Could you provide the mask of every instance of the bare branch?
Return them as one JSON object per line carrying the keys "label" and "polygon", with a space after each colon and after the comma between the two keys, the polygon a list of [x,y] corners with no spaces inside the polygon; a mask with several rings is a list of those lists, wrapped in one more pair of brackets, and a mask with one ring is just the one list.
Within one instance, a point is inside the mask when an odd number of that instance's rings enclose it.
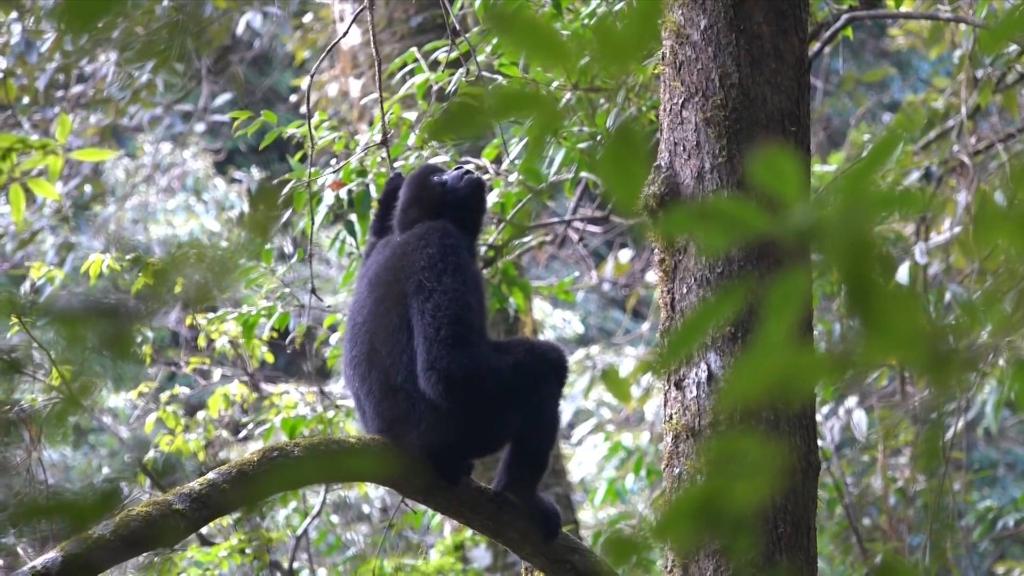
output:
{"label": "bare branch", "polygon": [[606,562],[578,540],[563,532],[554,542],[544,543],[532,516],[512,499],[468,479],[452,488],[436,477],[428,464],[375,437],[307,438],[270,446],[222,466],[196,480],[125,511],[66,542],[19,570],[16,575],[79,575],[96,574],[149,551],[172,546],[212,521],[277,494],[316,484],[369,482],[392,488],[406,498],[417,501],[489,537],[550,576],[570,575],[603,576],[616,574]]}
{"label": "bare branch", "polygon": [[300,544],[304,538],[308,541],[308,531],[312,524],[321,514],[325,505],[328,493],[328,485],[324,483],[318,501],[311,513],[304,519],[294,537],[288,560],[287,572],[290,576],[294,574],[294,564]]}
{"label": "bare branch", "polygon": [[[448,0],[439,0],[444,13],[446,29],[447,29],[450,41],[454,43],[456,41],[452,37],[452,27],[459,38],[463,39],[465,42],[477,69],[477,73],[475,77],[480,75],[482,71],[482,67],[479,61],[474,47],[470,40],[463,32]],[[448,23],[449,17],[451,21],[451,28]]]}
{"label": "bare branch", "polygon": [[385,526],[376,550],[375,555],[372,576],[376,576],[378,567],[380,563],[381,554],[388,535],[399,510],[405,502],[404,496],[395,506]]}
{"label": "bare branch", "polygon": [[986,27],[985,23],[978,19],[968,16],[935,12],[888,10],[883,9],[849,11],[841,14],[822,36],[821,40],[817,44],[811,51],[809,57],[809,62],[813,63],[832,42],[848,27],[857,22],[873,20],[917,20],[951,22],[982,28]]}
{"label": "bare branch", "polygon": [[311,102],[311,94],[313,82],[318,71],[324,60],[343,39],[347,36],[359,15],[367,8],[365,2],[351,17],[344,31],[334,39],[320,55],[311,69],[306,79],[305,96],[305,110],[308,141],[307,164],[307,176],[306,180],[308,199],[308,231],[307,254],[310,289],[310,296],[307,305],[307,315],[312,303],[312,298],[320,299],[315,287],[314,268],[314,225],[315,221],[314,206],[314,198],[312,182],[313,160],[316,144],[312,123],[313,114]]}
{"label": "bare branch", "polygon": [[978,143],[972,146],[968,151],[969,156],[975,156],[983,154],[994,148],[1008,144],[1016,140],[1024,134],[1024,123],[1021,123],[994,136]]}
{"label": "bare branch", "polygon": [[375,11],[375,0],[366,0],[365,6],[369,6],[367,14],[370,42],[374,62],[375,80],[378,99],[381,128],[380,144],[383,146],[388,167],[389,173],[394,171],[390,150],[389,136],[382,85],[382,64],[377,39],[374,15]]}

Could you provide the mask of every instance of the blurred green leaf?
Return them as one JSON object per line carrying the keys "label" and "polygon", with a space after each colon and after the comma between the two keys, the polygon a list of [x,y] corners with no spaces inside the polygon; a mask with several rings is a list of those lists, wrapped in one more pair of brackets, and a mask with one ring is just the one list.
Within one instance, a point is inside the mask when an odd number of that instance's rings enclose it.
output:
{"label": "blurred green leaf", "polygon": [[72,121],[70,116],[64,112],[61,112],[56,119],[54,129],[54,137],[57,142],[61,144],[65,144],[72,130]]}
{"label": "blurred green leaf", "polygon": [[25,214],[26,200],[25,194],[21,184],[15,182],[10,184],[7,195],[8,203],[10,207],[12,220],[17,224],[22,222]]}
{"label": "blurred green leaf", "polygon": [[907,561],[892,553],[887,553],[882,558],[872,576],[918,576],[924,573],[914,569]]}
{"label": "blurred green leaf", "polygon": [[115,157],[118,153],[114,150],[92,147],[94,148],[84,148],[72,151],[68,153],[69,157],[75,160],[85,162],[102,162]]}
{"label": "blurred green leaf", "polygon": [[741,312],[748,302],[751,285],[745,281],[736,281],[717,290],[711,297],[704,300],[692,311],[683,318],[682,323],[671,331],[656,354],[654,361],[654,370],[665,371],[687,361],[697,349],[711,338],[713,331],[727,324]]}
{"label": "blurred green leaf", "polygon": [[47,160],[47,172],[48,178],[52,181],[57,181],[60,177],[64,164],[64,155],[56,154],[48,157]]}
{"label": "blurred green leaf", "polygon": [[276,128],[270,131],[264,136],[257,149],[261,151],[274,142],[280,135],[283,129],[280,128]]}
{"label": "blurred green leaf", "polygon": [[60,195],[55,186],[47,180],[40,178],[29,178],[26,182],[31,191],[37,196],[52,201],[60,201]]}
{"label": "blurred green leaf", "polygon": [[978,32],[977,41],[979,48],[983,54],[991,55],[1001,51],[1010,43],[1024,38],[1024,6],[1012,6],[1007,12],[1000,17],[998,21]]}
{"label": "blurred green leaf", "polygon": [[576,65],[572,49],[556,28],[534,11],[529,3],[521,0],[490,0],[481,9],[482,22],[499,38],[502,46],[523,56],[530,62],[555,70],[566,72],[572,71]]}
{"label": "blurred green leaf", "polygon": [[763,432],[737,432],[719,433],[702,446],[698,474],[695,469],[691,476],[700,480],[683,488],[661,515],[655,527],[655,536],[669,543],[677,554],[685,557],[705,544],[716,543],[733,561],[740,561],[756,548],[760,523],[759,514],[785,486],[786,471],[792,462],[792,457],[776,439],[765,436]]}
{"label": "blurred green leaf", "polygon": [[593,60],[593,64],[587,67],[596,74],[614,77],[635,73],[637,68],[660,47],[660,34],[659,27],[662,10],[662,0],[643,0],[628,3],[621,9],[607,11],[586,30],[590,39],[588,54]]}
{"label": "blurred green leaf", "polygon": [[807,198],[809,182],[809,173],[806,161],[792,147],[781,144],[766,144],[756,147],[746,158],[745,177],[749,185],[756,190],[768,193],[785,207],[791,207]]}
{"label": "blurred green leaf", "polygon": [[645,128],[642,123],[634,121],[623,121],[609,134],[593,167],[593,172],[601,179],[606,197],[617,212],[628,215],[635,214],[639,206],[640,196],[654,161],[653,133]]}
{"label": "blurred green leaf", "polygon": [[69,0],[71,1],[60,2],[57,6],[56,14],[61,23],[72,33],[86,33],[92,31],[99,22],[113,15],[128,3],[124,0]]}
{"label": "blurred green leaf", "polygon": [[775,218],[761,207],[755,200],[734,194],[726,195],[719,194],[708,199],[692,203],[681,203],[670,207],[658,215],[652,225],[658,236],[664,239],[684,237],[694,242],[709,256],[715,256],[747,243],[769,237],[781,230]]}
{"label": "blurred green leaf", "polygon": [[639,556],[646,554],[651,548],[651,542],[621,530],[614,530],[601,541],[600,553],[613,565],[620,568],[627,567]]}
{"label": "blurred green leaf", "polygon": [[622,404],[628,404],[631,400],[629,380],[621,376],[617,367],[610,366],[601,371],[601,380],[612,395]]}
{"label": "blurred green leaf", "polygon": [[761,409],[767,407],[801,407],[813,402],[815,387],[828,371],[828,363],[813,347],[811,337],[811,275],[807,268],[799,266],[781,270],[759,284],[759,300],[753,320],[754,328],[745,348],[735,361],[726,378],[719,400],[721,408],[738,414],[749,408]]}
{"label": "blurred green leaf", "polygon": [[12,106],[16,103],[18,92],[17,87],[12,78],[5,76],[3,84],[3,90],[5,102],[7,105]]}
{"label": "blurred green leaf", "polygon": [[463,88],[455,99],[444,106],[440,112],[428,119],[424,126],[424,133],[431,140],[446,142],[474,139],[490,132],[493,128],[493,123],[489,118],[489,113],[483,93],[478,90]]}

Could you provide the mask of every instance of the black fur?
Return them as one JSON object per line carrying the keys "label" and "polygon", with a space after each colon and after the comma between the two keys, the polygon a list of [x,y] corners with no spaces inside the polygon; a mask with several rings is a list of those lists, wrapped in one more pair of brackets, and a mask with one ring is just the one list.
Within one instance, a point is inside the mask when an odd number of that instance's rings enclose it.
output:
{"label": "black fur", "polygon": [[553,539],[561,529],[558,508],[536,492],[558,432],[558,404],[568,371],[565,355],[555,344],[522,338],[498,341],[487,338],[483,279],[476,262],[476,242],[486,207],[484,181],[462,166],[448,172],[427,163],[402,182],[400,174],[391,175],[380,200],[349,315],[344,346],[345,379],[354,396],[360,419],[368,432],[378,434],[430,460],[441,477],[454,484],[472,472],[472,461],[507,447],[493,487],[524,503],[538,518],[544,538]]}

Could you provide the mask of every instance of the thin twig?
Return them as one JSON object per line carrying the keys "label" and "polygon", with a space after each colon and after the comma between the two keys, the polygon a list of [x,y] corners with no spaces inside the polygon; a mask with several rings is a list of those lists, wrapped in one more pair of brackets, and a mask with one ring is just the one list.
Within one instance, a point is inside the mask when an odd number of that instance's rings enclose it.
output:
{"label": "thin twig", "polygon": [[26,335],[46,356],[52,368],[57,374],[61,384],[65,389],[70,399],[77,404],[81,404],[81,401],[70,387],[70,380],[67,375],[56,361],[49,349],[30,331],[22,316],[16,314],[11,316]]}
{"label": "thin twig", "polygon": [[607,222],[611,217],[610,211],[597,214],[575,215],[541,220],[525,225],[525,228],[529,230],[551,226],[565,224],[567,229],[574,222]]}
{"label": "thin twig", "polygon": [[[583,196],[587,189],[587,182],[584,178],[577,183],[565,215],[566,218],[574,217],[582,201]],[[564,244],[565,239],[569,232],[571,224],[567,222],[558,235],[555,241],[555,245],[556,249],[560,249]]]}
{"label": "thin twig", "polygon": [[367,16],[371,49],[374,61],[375,80],[378,99],[381,128],[381,133],[380,142],[384,149],[387,164],[389,173],[394,172],[393,164],[390,152],[389,135],[386,117],[382,84],[382,63],[376,36],[376,29],[374,16],[375,8],[375,0],[366,0],[365,6],[368,6]]}
{"label": "thin twig", "polygon": [[487,244],[494,244],[499,236],[504,230],[505,228],[524,207],[534,198],[535,194],[534,192],[530,192],[515,206],[512,209],[502,222],[501,221],[486,243]]}
{"label": "thin twig", "polygon": [[383,144],[380,142],[373,142],[360,148],[353,153],[344,161],[310,180],[306,180],[302,181],[303,185],[337,173],[344,169],[349,164],[369,150]]}
{"label": "thin twig", "polygon": [[[446,13],[446,28],[447,26],[447,18],[450,17],[452,26],[459,37],[465,41],[474,62],[477,68],[477,76],[481,75],[482,69],[474,47],[468,37],[463,33],[455,15],[448,0],[440,0],[443,9]],[[449,29],[449,36],[451,39],[451,33]]]}
{"label": "thin twig", "polygon": [[933,502],[927,513],[927,527],[925,544],[922,550],[922,554],[925,561],[929,560],[935,536],[935,526],[941,505],[953,454],[953,447],[957,433],[962,424],[966,422],[966,412],[968,405],[967,399],[972,396],[977,387],[977,379],[975,383],[968,389],[969,395],[962,395],[957,401],[956,407],[957,411],[953,420],[949,436],[948,443],[944,438],[940,442],[940,452],[942,460],[942,467],[939,479],[938,492],[934,497]]}
{"label": "thin twig", "polygon": [[308,139],[307,168],[307,176],[306,181],[308,197],[308,232],[307,255],[310,289],[309,298],[307,304],[307,313],[312,304],[312,298],[322,301],[316,290],[314,272],[314,196],[312,183],[313,161],[316,145],[312,124],[313,113],[311,102],[311,91],[316,74],[325,59],[333,50],[348,34],[359,16],[366,8],[365,2],[351,17],[344,31],[333,40],[321,54],[311,69],[306,79],[305,102],[306,123]]}
{"label": "thin twig", "polygon": [[308,531],[311,525],[322,512],[327,498],[328,490],[328,485],[324,483],[318,501],[314,508],[310,513],[303,521],[295,535],[291,546],[287,568],[287,574],[291,575],[295,574],[293,566],[296,558],[299,546],[303,539],[308,537]]}
{"label": "thin twig", "polygon": [[848,27],[857,22],[875,20],[918,20],[952,22],[982,28],[987,27],[983,21],[969,16],[933,12],[875,9],[871,10],[860,10],[843,13],[828,29],[814,48],[810,52],[809,59],[811,63]]}
{"label": "thin twig", "polygon": [[975,156],[986,153],[994,147],[1001,146],[1015,140],[1022,135],[1024,135],[1024,122],[1014,127],[1005,131],[1000,134],[971,147],[967,153],[971,156]]}
{"label": "thin twig", "polygon": [[393,510],[385,527],[377,547],[372,575],[376,576],[382,550],[385,541],[391,528],[398,511],[405,502],[405,497],[403,496]]}
{"label": "thin twig", "polygon": [[[837,476],[835,472],[830,465],[826,462],[825,468],[826,472],[831,478],[845,516],[849,525],[862,560],[866,566],[871,566],[871,560],[850,502],[847,495],[848,491],[846,485],[845,480]],[[834,457],[830,460],[838,465]]]}
{"label": "thin twig", "polygon": [[[443,71],[447,69],[452,52],[457,48],[455,37],[449,21],[447,6],[444,0],[439,0],[442,11],[443,20],[446,28],[446,32],[449,40],[448,50],[446,53],[441,69]],[[468,64],[461,52],[459,49],[458,54],[464,68],[468,68]]]}

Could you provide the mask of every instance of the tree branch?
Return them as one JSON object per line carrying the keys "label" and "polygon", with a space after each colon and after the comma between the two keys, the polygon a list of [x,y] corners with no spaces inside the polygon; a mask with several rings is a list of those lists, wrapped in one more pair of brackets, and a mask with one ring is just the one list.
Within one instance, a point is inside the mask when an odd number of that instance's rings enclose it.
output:
{"label": "tree branch", "polygon": [[384,150],[389,173],[394,171],[390,150],[390,143],[382,84],[382,63],[377,38],[375,19],[375,0],[366,0],[364,6],[368,7],[367,13],[369,37],[374,64],[375,78],[379,108],[381,127],[380,143]]}
{"label": "tree branch", "polygon": [[353,437],[349,438],[307,438],[266,447],[220,467],[194,481],[123,512],[64,543],[18,571],[16,575],[73,575],[96,574],[149,551],[173,546],[213,520],[282,492],[325,483],[369,482],[392,488],[407,498],[423,504],[500,543],[532,565],[550,575],[613,575],[615,570],[580,541],[563,532],[554,542],[544,543],[530,514],[513,500],[468,479],[455,488],[444,484],[424,461],[403,452],[377,437]]}
{"label": "tree branch", "polygon": [[982,28],[987,27],[983,21],[969,16],[932,12],[891,10],[883,9],[849,11],[841,14],[823,35],[821,39],[811,51],[809,57],[809,62],[813,63],[821,54],[839,35],[846,28],[857,22],[872,20],[921,20],[951,22]]}

